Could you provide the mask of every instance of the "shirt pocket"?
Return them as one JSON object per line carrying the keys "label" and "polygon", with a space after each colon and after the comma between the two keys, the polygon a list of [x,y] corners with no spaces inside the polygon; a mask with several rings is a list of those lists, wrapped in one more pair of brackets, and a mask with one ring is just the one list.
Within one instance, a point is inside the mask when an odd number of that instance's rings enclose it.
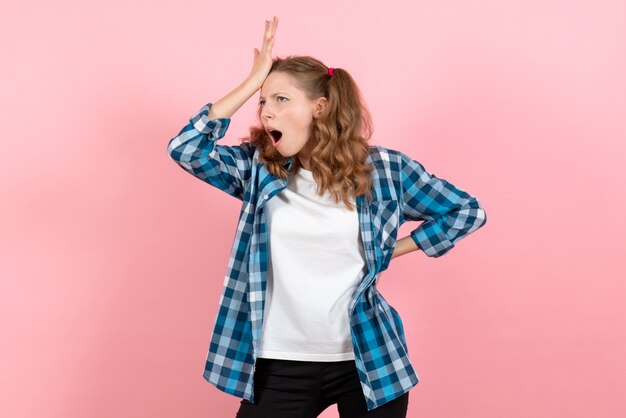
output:
{"label": "shirt pocket", "polygon": [[374,238],[377,245],[383,252],[383,262],[381,271],[386,268],[390,260],[396,245],[397,235],[397,231],[399,227],[399,205],[397,200],[392,199],[376,200],[370,204]]}

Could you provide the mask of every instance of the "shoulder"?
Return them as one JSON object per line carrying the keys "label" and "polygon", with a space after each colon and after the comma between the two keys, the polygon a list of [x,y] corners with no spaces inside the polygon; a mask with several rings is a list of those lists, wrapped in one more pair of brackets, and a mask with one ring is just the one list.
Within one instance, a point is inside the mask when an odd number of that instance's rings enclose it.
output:
{"label": "shoulder", "polygon": [[398,150],[378,145],[370,145],[369,150],[368,162],[375,168],[391,169],[394,170],[399,171],[410,157]]}
{"label": "shoulder", "polygon": [[245,151],[248,155],[253,156],[257,151],[257,147],[255,143],[250,141],[245,141],[244,139],[239,145],[240,148]]}

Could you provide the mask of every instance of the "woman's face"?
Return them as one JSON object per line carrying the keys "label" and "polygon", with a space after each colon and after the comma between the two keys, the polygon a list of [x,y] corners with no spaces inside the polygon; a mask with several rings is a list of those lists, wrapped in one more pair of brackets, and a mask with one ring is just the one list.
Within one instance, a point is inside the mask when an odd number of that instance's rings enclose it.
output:
{"label": "woman's face", "polygon": [[314,118],[318,117],[326,102],[324,96],[314,101],[309,100],[303,91],[296,88],[292,81],[292,77],[285,73],[279,72],[272,72],[266,78],[261,88],[259,103],[261,107],[261,120],[266,130],[272,139],[272,144],[280,154],[286,157],[297,155],[303,161],[307,162],[314,144],[308,143]]}

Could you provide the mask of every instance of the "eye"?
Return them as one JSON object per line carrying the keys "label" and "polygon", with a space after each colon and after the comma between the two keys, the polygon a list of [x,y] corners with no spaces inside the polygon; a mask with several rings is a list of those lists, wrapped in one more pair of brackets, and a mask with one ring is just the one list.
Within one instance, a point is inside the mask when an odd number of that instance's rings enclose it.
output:
{"label": "eye", "polygon": [[[277,96],[277,99],[285,99],[285,101],[288,100],[290,100],[283,96]],[[265,100],[260,100],[259,103],[260,106],[263,106],[265,102]]]}

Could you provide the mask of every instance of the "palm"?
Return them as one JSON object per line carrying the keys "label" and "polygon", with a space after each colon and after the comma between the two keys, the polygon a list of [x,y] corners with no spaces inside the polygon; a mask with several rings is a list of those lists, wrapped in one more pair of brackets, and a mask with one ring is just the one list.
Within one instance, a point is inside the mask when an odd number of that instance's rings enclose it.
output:
{"label": "palm", "polygon": [[262,84],[269,73],[273,62],[272,51],[275,39],[275,35],[278,24],[278,19],[275,15],[272,21],[266,21],[262,44],[260,52],[257,48],[254,48],[254,58],[253,67],[250,73],[250,78],[254,79],[257,83]]}

